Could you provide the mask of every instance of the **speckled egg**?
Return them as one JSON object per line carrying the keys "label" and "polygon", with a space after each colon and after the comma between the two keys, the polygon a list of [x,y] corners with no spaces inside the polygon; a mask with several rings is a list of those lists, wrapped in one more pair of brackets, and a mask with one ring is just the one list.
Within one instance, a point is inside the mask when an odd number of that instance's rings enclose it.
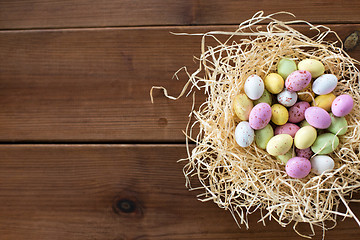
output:
{"label": "speckled egg", "polygon": [[277,66],[277,70],[279,75],[280,75],[285,79],[293,72],[297,70],[297,68],[296,63],[292,60],[286,58],[282,58],[279,62]]}
{"label": "speckled egg", "polygon": [[263,81],[259,76],[255,75],[250,75],[246,80],[244,86],[244,90],[246,94],[251,100],[255,100],[259,99],[262,95],[264,91],[264,83]]}
{"label": "speckled egg", "polygon": [[282,92],[277,95],[277,99],[279,103],[287,107],[293,106],[297,101],[297,93],[295,92],[291,92],[286,89],[285,88]]}
{"label": "speckled egg", "polygon": [[289,109],[289,122],[293,123],[297,123],[303,121],[305,118],[305,113],[306,109],[310,107],[310,105],[309,103],[305,101],[300,101],[302,102],[298,102]]}
{"label": "speckled egg", "polygon": [[312,126],[318,129],[324,129],[328,128],[331,124],[331,118],[328,112],[323,109],[319,107],[310,107],[306,109],[305,114],[305,118],[308,123]]}
{"label": "speckled egg", "polygon": [[320,175],[326,171],[332,170],[333,169],[335,165],[334,160],[330,157],[326,155],[316,155],[310,160],[312,169],[311,171],[316,174],[319,175]]}
{"label": "speckled egg", "polygon": [[273,94],[277,94],[279,93],[283,90],[284,86],[284,79],[279,74],[275,73],[270,73],[269,76],[268,74],[264,80],[265,87],[269,92]]}
{"label": "speckled egg", "polygon": [[301,149],[296,148],[295,150],[296,154],[296,156],[301,157],[303,157],[307,159],[310,159],[313,154],[313,153],[310,147],[309,148]]}
{"label": "speckled egg", "polygon": [[275,135],[284,134],[288,134],[292,137],[294,138],[296,133],[300,128],[300,127],[292,123],[286,123],[285,125],[279,126],[275,128]]}
{"label": "speckled egg", "polygon": [[338,81],[337,77],[335,75],[331,74],[324,74],[320,76],[313,82],[312,88],[313,92],[318,95],[323,95],[327,94],[331,92],[336,88]]}
{"label": "speckled egg", "polygon": [[328,94],[317,96],[314,100],[314,102],[312,102],[312,106],[316,106],[322,108],[327,111],[329,111],[331,110],[332,102],[335,100],[336,96],[332,93],[328,93]]}
{"label": "speckled egg", "polygon": [[305,70],[310,72],[312,76],[312,78],[316,78],[324,74],[325,68],[323,64],[319,61],[314,59],[307,59],[300,61],[298,64],[298,69],[301,70]]}
{"label": "speckled egg", "polygon": [[276,135],[270,139],[266,147],[267,152],[271,155],[274,156],[284,155],[286,153],[291,149],[293,143],[293,139],[290,135],[286,134],[278,134],[280,135]]}
{"label": "speckled egg", "polygon": [[338,96],[332,103],[331,110],[333,114],[337,117],[342,117],[350,113],[353,107],[354,103],[353,99],[350,95],[346,94],[345,94]]}
{"label": "speckled egg", "polygon": [[235,130],[235,139],[238,145],[242,147],[246,147],[250,146],[254,139],[255,135],[254,131],[250,126],[250,124],[246,121],[241,121],[237,126]]}
{"label": "speckled egg", "polygon": [[270,105],[266,103],[260,103],[256,105],[252,109],[249,116],[249,123],[252,129],[253,128],[254,130],[258,130],[263,128],[269,123],[271,119],[272,111]]}
{"label": "speckled egg", "polygon": [[300,128],[297,132],[294,138],[294,144],[296,148],[301,149],[305,149],[310,147],[316,140],[317,136],[317,132],[315,128],[311,126],[307,126]]}
{"label": "speckled egg", "polygon": [[310,83],[309,85],[302,90],[298,92],[296,93],[298,93],[298,97],[301,101],[312,102],[315,95],[313,91],[312,90],[312,84]]}
{"label": "speckled egg", "polygon": [[310,83],[311,79],[311,73],[307,71],[302,70],[298,70],[293,72],[286,78],[285,83],[285,85],[286,89],[292,92],[297,91],[299,91],[305,88]]}
{"label": "speckled egg", "polygon": [[272,112],[271,120],[274,124],[279,125],[284,125],[288,120],[289,116],[288,111],[285,107],[280,104],[275,104],[271,106]]}
{"label": "speckled egg", "polygon": [[233,100],[233,108],[236,115],[240,120],[244,121],[249,119],[249,117],[252,107],[253,109],[253,104],[251,100],[244,94],[240,94],[236,96],[235,97]]}
{"label": "speckled egg", "polygon": [[290,159],[289,159],[285,167],[286,171],[286,172],[290,177],[300,179],[305,177],[310,173],[311,169],[311,164],[309,160],[305,158],[301,157],[294,157]]}
{"label": "speckled egg", "polygon": [[319,135],[314,143],[311,147],[311,150],[316,154],[328,154],[332,152],[338,147],[339,143],[339,138],[335,135],[331,133],[325,133],[320,135]]}

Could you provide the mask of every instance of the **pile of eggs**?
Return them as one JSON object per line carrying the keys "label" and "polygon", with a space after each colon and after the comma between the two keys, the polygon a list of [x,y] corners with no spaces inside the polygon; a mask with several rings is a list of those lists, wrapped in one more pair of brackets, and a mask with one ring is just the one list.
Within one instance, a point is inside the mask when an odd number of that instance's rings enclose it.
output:
{"label": "pile of eggs", "polygon": [[277,65],[277,73],[270,73],[263,79],[256,75],[250,75],[245,82],[244,87],[245,92],[236,96],[233,100],[233,109],[236,115],[241,121],[235,129],[235,140],[240,147],[249,147],[255,139],[256,145],[278,159],[281,163],[286,164],[285,169],[289,176],[295,178],[305,178],[311,171],[318,175],[334,168],[334,160],[326,154],[332,153],[339,145],[339,140],[338,136],[346,133],[348,125],[344,116],[350,113],[354,103],[352,97],[346,94],[335,96],[332,92],[337,87],[338,79],[334,74],[324,74],[325,70],[324,66],[320,61],[313,59],[305,59],[296,64],[293,60],[282,58]]}

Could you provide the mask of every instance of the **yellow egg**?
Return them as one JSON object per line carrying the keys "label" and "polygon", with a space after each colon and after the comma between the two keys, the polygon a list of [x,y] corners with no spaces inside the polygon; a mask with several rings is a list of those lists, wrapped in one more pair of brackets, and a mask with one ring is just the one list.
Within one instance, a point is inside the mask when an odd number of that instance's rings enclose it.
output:
{"label": "yellow egg", "polygon": [[316,106],[322,108],[327,111],[330,111],[331,109],[332,102],[334,101],[336,97],[333,93],[328,93],[330,94],[320,95],[315,98],[315,102],[312,102],[312,106]]}
{"label": "yellow egg", "polygon": [[288,121],[289,115],[288,111],[283,105],[277,104],[275,104],[271,107],[272,111],[271,121],[277,125],[283,125]]}
{"label": "yellow egg", "polygon": [[313,101],[313,97],[315,96],[314,92],[312,91],[312,87],[311,82],[309,85],[302,90],[298,92],[298,98],[303,101],[309,102],[309,103]]}
{"label": "yellow egg", "polygon": [[277,94],[281,92],[283,90],[284,86],[284,79],[279,74],[275,73],[269,73],[271,74],[267,75],[264,81],[265,87],[269,92],[273,94]]}
{"label": "yellow egg", "polygon": [[301,149],[305,149],[310,147],[315,141],[317,137],[317,132],[315,128],[311,126],[304,126],[297,131],[294,138],[294,144],[296,148]]}
{"label": "yellow egg", "polygon": [[271,138],[268,143],[266,147],[267,152],[271,155],[273,156],[277,156],[286,154],[291,148],[293,143],[293,138],[288,134],[280,134]]}
{"label": "yellow egg", "polygon": [[312,76],[312,78],[316,78],[324,74],[325,68],[323,64],[319,61],[315,59],[304,59],[298,63],[298,70],[305,70],[310,72]]}
{"label": "yellow egg", "polygon": [[253,107],[253,102],[245,95],[247,94],[240,94],[236,96],[233,101],[233,108],[236,115],[240,120],[245,121],[249,119],[249,114]]}

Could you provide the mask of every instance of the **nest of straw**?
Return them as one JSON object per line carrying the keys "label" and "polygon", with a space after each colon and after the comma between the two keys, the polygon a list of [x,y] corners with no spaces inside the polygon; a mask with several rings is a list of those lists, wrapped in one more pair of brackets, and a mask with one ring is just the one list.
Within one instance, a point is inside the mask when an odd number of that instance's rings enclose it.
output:
{"label": "nest of straw", "polygon": [[[359,120],[360,112],[360,93],[359,85],[360,75],[357,66],[359,62],[351,58],[343,49],[341,40],[336,33],[324,26],[316,26],[304,21],[283,22],[273,18],[275,14],[266,16],[260,11],[250,19],[240,24],[235,32],[223,32],[219,31],[202,34],[201,51],[199,69],[192,74],[188,73],[189,79],[181,94],[193,92],[194,87],[204,91],[207,98],[199,109],[191,111],[190,117],[195,119],[194,124],[188,125],[186,132],[187,142],[192,141],[197,144],[192,150],[187,143],[188,153],[184,170],[188,189],[203,190],[198,196],[201,201],[213,201],[221,208],[229,210],[239,226],[243,224],[249,228],[247,215],[257,210],[262,213],[259,221],[275,219],[282,227],[292,223],[295,231],[305,237],[309,237],[298,232],[296,228],[298,223],[308,223],[314,235],[314,226],[320,226],[324,231],[334,227],[339,217],[351,217],[360,223],[347,204],[353,200],[352,194],[360,187],[360,128]],[[332,73],[340,79],[334,93],[338,95],[345,93],[352,95],[354,102],[354,109],[346,118],[350,127],[345,135],[339,136],[340,145],[330,156],[335,160],[335,169],[318,176],[312,173],[303,179],[293,179],[286,174],[284,165],[254,143],[250,147],[242,148],[237,145],[234,138],[235,128],[239,121],[233,115],[232,100],[237,94],[244,93],[243,87],[246,79],[250,74],[256,74],[263,78],[268,74],[276,71],[276,64],[283,56],[298,61],[309,58],[320,60],[324,64],[326,73]],[[291,27],[295,23],[303,23],[317,33],[314,37],[309,37]],[[196,178],[201,184],[201,188],[192,188],[191,183]],[[207,45],[208,37],[216,41],[215,47]],[[199,134],[193,137],[193,129],[196,125],[200,130]],[[326,41],[329,35],[335,36],[337,41]],[[339,209],[339,205],[345,205],[346,209],[342,213]],[[225,42],[218,40],[219,36],[228,38]],[[266,22],[266,27],[261,27],[257,24]],[[178,99],[167,95],[166,90],[164,94],[173,99]],[[191,91],[184,90],[191,86]]]}

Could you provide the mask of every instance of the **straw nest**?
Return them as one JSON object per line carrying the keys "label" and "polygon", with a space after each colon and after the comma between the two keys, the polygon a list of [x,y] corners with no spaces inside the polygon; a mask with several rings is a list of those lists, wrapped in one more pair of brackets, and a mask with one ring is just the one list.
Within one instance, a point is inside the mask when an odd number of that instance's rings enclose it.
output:
{"label": "straw nest", "polygon": [[[189,80],[180,95],[192,92],[196,88],[204,91],[207,98],[198,110],[192,109],[190,117],[196,121],[187,127],[186,132],[187,142],[192,141],[197,145],[193,148],[187,143],[188,156],[184,170],[187,188],[202,190],[198,197],[201,201],[214,201],[219,207],[230,211],[238,225],[249,227],[247,215],[259,209],[262,217],[258,220],[265,223],[265,219],[275,219],[282,227],[292,223],[295,231],[306,238],[316,233],[313,226],[320,226],[323,231],[335,227],[338,217],[351,217],[360,223],[347,204],[352,200],[352,195],[360,186],[360,160],[359,156],[360,142],[359,108],[360,96],[359,86],[360,74],[356,66],[360,63],[353,59],[343,50],[342,43],[336,33],[324,26],[316,26],[304,21],[283,22],[275,19],[274,14],[266,16],[262,12],[258,12],[250,19],[240,24],[237,30],[233,32],[214,31],[202,34],[201,51],[199,69],[192,74],[188,74]],[[335,161],[335,169],[318,176],[312,173],[303,179],[293,179],[286,174],[284,165],[254,143],[250,147],[242,148],[237,145],[234,138],[235,127],[239,121],[234,116],[232,101],[237,94],[242,93],[245,80],[251,74],[256,74],[263,78],[269,73],[276,72],[276,64],[283,56],[297,61],[308,58],[321,60],[325,67],[325,72],[334,74],[340,79],[334,93],[338,95],[345,93],[352,95],[354,100],[354,109],[346,118],[349,125],[347,133],[340,137],[340,146],[330,155]],[[295,23],[305,24],[316,33],[314,37],[309,37],[291,27]],[[296,230],[297,223],[308,223],[312,231],[311,235],[303,235]],[[198,179],[201,184],[201,188],[192,188],[190,180]],[[207,46],[208,37],[217,42],[215,46]],[[192,131],[195,126],[201,129],[197,136],[193,136]],[[337,41],[328,41],[329,34],[335,36]],[[219,36],[226,36],[227,40],[222,42],[218,40]],[[168,95],[163,87],[152,87],[163,89],[168,98],[177,99]],[[345,205],[343,213],[339,209],[339,205]],[[266,26],[261,27],[257,24],[266,22]]]}

